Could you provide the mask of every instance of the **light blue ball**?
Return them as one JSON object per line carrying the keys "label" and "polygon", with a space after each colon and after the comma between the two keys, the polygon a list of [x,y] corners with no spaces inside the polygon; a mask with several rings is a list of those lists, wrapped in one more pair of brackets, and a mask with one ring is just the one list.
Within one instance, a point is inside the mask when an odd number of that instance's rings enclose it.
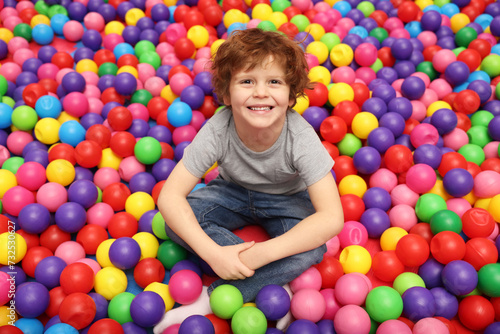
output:
{"label": "light blue ball", "polygon": [[86,132],[85,128],[78,122],[74,120],[64,122],[59,129],[59,137],[61,142],[68,144],[74,147],[76,147],[81,141],[85,140],[85,136]]}
{"label": "light blue ball", "polygon": [[45,45],[49,44],[53,41],[54,37],[54,32],[51,27],[45,24],[38,24],[33,27],[32,32],[32,38],[37,44],[41,45]]}
{"label": "light blue ball", "polygon": [[9,128],[12,124],[12,122],[11,117],[13,112],[13,108],[8,105],[4,103],[0,103],[0,129]]}
{"label": "light blue ball", "polygon": [[53,96],[49,95],[44,95],[38,99],[35,105],[35,110],[40,118],[47,118],[45,117],[55,118],[59,117],[62,111],[62,106],[60,100]]}
{"label": "light blue ball", "polygon": [[190,124],[192,117],[192,111],[190,107],[187,103],[183,102],[174,102],[169,106],[167,114],[167,118],[169,122],[172,126],[177,127],[184,126]]}
{"label": "light blue ball", "polygon": [[42,323],[38,319],[34,318],[19,318],[15,323],[15,327],[19,328],[25,334],[43,334],[44,330],[44,327]]}

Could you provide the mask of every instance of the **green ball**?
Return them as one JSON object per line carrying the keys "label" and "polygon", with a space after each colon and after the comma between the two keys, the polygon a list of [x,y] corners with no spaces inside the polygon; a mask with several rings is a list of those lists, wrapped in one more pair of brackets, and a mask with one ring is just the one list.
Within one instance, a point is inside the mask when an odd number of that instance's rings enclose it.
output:
{"label": "green ball", "polygon": [[494,116],[491,112],[484,110],[479,110],[472,114],[470,119],[471,121],[471,126],[475,126],[479,125],[487,127],[489,123],[494,117]]}
{"label": "green ball", "polygon": [[445,200],[440,196],[436,194],[431,193],[427,193],[421,195],[417,201],[415,208],[415,212],[420,221],[424,222],[429,223],[431,218],[436,212],[447,209],[447,205]]}
{"label": "green ball", "polygon": [[147,52],[156,52],[156,48],[154,44],[150,41],[146,40],[142,40],[138,42],[137,42],[134,48],[134,51],[137,58],[138,58],[143,54]]}
{"label": "green ball", "polygon": [[356,152],[358,150],[362,147],[362,143],[360,139],[353,134],[351,133],[347,133],[343,139],[337,144],[337,146],[341,155],[346,155],[352,157]]}
{"label": "green ball", "polygon": [[359,3],[356,8],[362,12],[364,14],[365,18],[371,16],[369,15],[375,11],[375,7],[371,2],[367,1],[363,1]]}
{"label": "green ball", "polygon": [[[4,76],[0,75],[0,97],[3,97],[6,93],[8,89],[8,83]],[[3,100],[2,98],[2,103],[6,103]]]}
{"label": "green ball", "polygon": [[487,144],[493,140],[489,134],[487,126],[477,125],[476,126],[472,126],[467,132],[467,134],[469,139],[469,143],[477,145],[482,148]]}
{"label": "green ball", "polygon": [[396,319],[401,316],[403,309],[403,303],[401,295],[393,288],[385,286],[380,286],[372,289],[368,294],[365,303],[367,312],[372,319],[380,323],[381,323],[387,320]]}
{"label": "green ball", "polygon": [[160,159],[162,152],[162,148],[160,142],[156,139],[152,137],[147,136],[142,138],[137,141],[134,147],[134,154],[138,161],[144,164],[148,165],[156,163]]}
{"label": "green ball", "polygon": [[480,69],[488,74],[492,78],[497,76],[500,75],[500,55],[494,54],[490,54],[483,59],[480,66]]}
{"label": "green ball", "polygon": [[95,203],[99,203],[102,202],[102,190],[98,187],[96,186],[98,192],[98,196]]}
{"label": "green ball", "polygon": [[35,110],[31,107],[26,105],[21,105],[23,106],[16,107],[13,111],[11,118],[13,125],[20,130],[24,131],[28,131],[33,129],[38,121],[38,116]]}
{"label": "green ball", "polygon": [[129,292],[122,292],[111,299],[108,306],[108,314],[109,318],[114,320],[118,322],[122,325],[125,323],[133,321],[130,311],[130,307],[132,302],[135,297],[135,295]]}
{"label": "green ball", "polygon": [[17,156],[16,156],[6,159],[2,165],[2,169],[5,169],[10,171],[14,174],[18,173],[17,172],[17,171],[22,164],[24,164],[24,158]]}
{"label": "green ball", "polygon": [[40,0],[36,2],[34,7],[39,14],[43,15],[47,15],[49,8],[51,7],[42,0]]}
{"label": "green ball", "polygon": [[299,31],[299,32],[303,32],[310,24],[310,20],[304,15],[302,14],[298,14],[291,18],[290,22],[294,24],[295,24]]}
{"label": "green ball", "polygon": [[386,29],[380,27],[376,27],[370,31],[369,36],[374,37],[381,43],[387,38],[388,38],[389,35]]}
{"label": "green ball", "polygon": [[463,51],[467,49],[463,47],[458,47],[452,50],[455,55],[455,56],[459,57],[457,56]]}
{"label": "green ball", "polygon": [[68,13],[65,7],[61,5],[52,5],[48,10],[47,16],[48,16],[50,20],[54,15],[58,14],[62,14],[63,15],[68,16]]}
{"label": "green ball", "polygon": [[341,43],[341,41],[338,35],[334,33],[330,32],[326,32],[320,39],[320,41],[324,43],[327,47],[329,51],[330,52],[334,46],[335,46]]}
{"label": "green ball", "polygon": [[433,63],[429,61],[426,61],[419,63],[416,68],[416,71],[424,73],[428,75],[431,81],[437,78],[438,78],[439,73],[435,70],[432,64]]}
{"label": "green ball", "polygon": [[378,58],[377,58],[374,63],[369,67],[376,73],[385,66],[383,65],[382,61]]}
{"label": "green ball", "polygon": [[169,239],[169,238],[166,233],[165,226],[165,221],[162,216],[160,212],[159,212],[154,215],[152,222],[152,226],[153,234],[160,239],[165,240]]}
{"label": "green ball", "polygon": [[166,240],[160,244],[157,254],[157,259],[162,263],[165,268],[169,270],[178,262],[187,259],[188,254],[186,250],[181,246],[171,240]]}
{"label": "green ball", "polygon": [[259,22],[257,26],[257,28],[258,28],[264,31],[276,31],[277,29],[274,23],[270,21],[266,20],[262,20],[264,21]]}
{"label": "green ball", "polygon": [[450,231],[454,232],[458,234],[462,231],[462,222],[460,216],[453,211],[449,210],[442,210],[437,212],[431,217],[430,222],[431,231],[435,235],[440,232],[446,231]]}
{"label": "green ball", "polygon": [[231,328],[234,334],[265,334],[267,330],[267,320],[263,312],[257,308],[253,306],[247,306],[241,308],[235,312],[232,318],[231,323]]}
{"label": "green ball", "polygon": [[478,287],[481,292],[490,297],[500,297],[500,263],[492,263],[484,265],[479,271],[478,274]]}
{"label": "green ball", "polygon": [[435,0],[434,3],[437,6],[441,8],[443,6],[451,2],[451,0]]}
{"label": "green ball", "polygon": [[[14,35],[14,36],[23,38],[29,42],[31,42],[32,38],[32,30],[31,26],[25,23],[21,23],[17,25],[16,26],[13,31]],[[40,2],[42,1],[38,1],[37,4]]]}
{"label": "green ball", "polygon": [[139,103],[145,105],[143,106],[147,106],[148,102],[153,98],[152,94],[148,91],[144,89],[140,89],[135,91],[131,98],[131,103]]}
{"label": "green ball", "polygon": [[107,62],[102,64],[101,64],[98,69],[98,76],[101,77],[105,75],[111,75],[116,76],[116,75],[118,71],[118,67],[115,63]]}
{"label": "green ball", "polygon": [[141,54],[139,58],[139,62],[142,63],[146,63],[151,65],[156,71],[161,65],[161,59],[159,55],[155,52],[148,51]]}
{"label": "green ball", "polygon": [[495,95],[497,99],[500,99],[500,84],[497,84],[495,88]]}
{"label": "green ball", "polygon": [[476,30],[471,27],[463,27],[456,33],[455,38],[456,45],[462,47],[467,48],[470,43],[471,42],[476,39],[477,39],[478,34],[477,34]]}
{"label": "green ball", "polygon": [[[15,104],[15,100],[13,98],[6,96],[2,96],[1,99],[1,103],[5,103],[6,104],[12,108],[14,108]],[[2,86],[1,82],[2,82],[1,78],[3,78],[0,74],[0,97],[1,95]],[[6,90],[7,92],[7,89]]]}
{"label": "green ball", "polygon": [[425,289],[425,283],[422,278],[418,275],[412,272],[404,272],[399,275],[396,278],[393,283],[393,288],[401,295],[408,289],[414,287],[424,287]]}
{"label": "green ball", "polygon": [[228,319],[232,318],[235,313],[243,306],[243,297],[241,293],[237,288],[232,285],[227,284],[223,284],[216,287],[212,292],[210,296],[210,306],[214,314],[220,318],[224,319]]}
{"label": "green ball", "polygon": [[291,6],[291,2],[288,0],[276,0],[271,3],[271,7],[273,10],[273,12],[282,12],[287,8]]}
{"label": "green ball", "polygon": [[464,156],[467,161],[475,163],[479,166],[484,162],[485,158],[485,154],[481,146],[474,144],[470,143],[465,145],[464,145],[457,151],[463,156]]}

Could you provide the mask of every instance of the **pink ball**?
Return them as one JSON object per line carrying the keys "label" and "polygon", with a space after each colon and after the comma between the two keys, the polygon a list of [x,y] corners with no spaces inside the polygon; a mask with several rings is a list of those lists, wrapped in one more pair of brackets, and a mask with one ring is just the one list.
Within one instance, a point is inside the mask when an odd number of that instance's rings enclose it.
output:
{"label": "pink ball", "polygon": [[204,115],[204,114],[199,111],[195,110],[193,110],[192,113],[193,114],[192,119],[190,125],[197,131],[199,131],[202,125],[206,119]]}
{"label": "pink ball", "polygon": [[51,63],[45,63],[40,66],[37,71],[37,75],[39,79],[51,79],[55,80],[58,72],[59,72],[59,69],[55,64]]}
{"label": "pink ball", "polygon": [[438,97],[436,92],[434,90],[430,89],[425,89],[424,93],[419,100],[421,102],[427,107],[428,107],[434,102],[438,101]]}
{"label": "pink ball", "polygon": [[373,44],[369,43],[361,43],[360,45],[356,47],[354,54],[355,61],[361,66],[371,66],[377,59],[377,49]]}
{"label": "pink ball", "polygon": [[175,52],[174,51],[174,47],[170,44],[166,42],[162,42],[158,44],[156,48],[156,53],[161,57],[159,58],[163,58],[166,54]]}
{"label": "pink ball", "polygon": [[26,60],[31,58],[35,58],[35,55],[33,51],[29,49],[23,48],[19,48],[13,55],[13,60],[18,64],[22,66]]}
{"label": "pink ball", "polygon": [[368,67],[361,67],[357,69],[355,73],[356,74],[356,78],[363,81],[366,85],[371,84],[369,83],[375,79],[376,79],[376,74],[374,70],[372,68]]}
{"label": "pink ball", "polygon": [[210,181],[211,181],[215,179],[219,174],[218,168],[217,167],[211,170],[207,173],[206,174],[204,179],[207,185]]}
{"label": "pink ball", "polygon": [[389,216],[390,222],[392,227],[398,227],[402,228],[408,232],[412,227],[418,223],[418,219],[416,215],[415,211],[413,207],[406,204],[399,204],[392,207],[392,208],[389,212]]}
{"label": "pink ball", "polygon": [[96,12],[90,12],[85,15],[85,16],[83,21],[86,28],[88,29],[92,29],[96,30],[100,32],[104,30],[105,25],[105,21],[101,14],[100,14]]}
{"label": "pink ball", "polygon": [[447,207],[447,209],[454,212],[460,217],[462,217],[464,213],[468,210],[472,208],[471,204],[465,199],[463,198],[452,198],[446,201]]}
{"label": "pink ball", "polygon": [[[319,12],[314,16],[313,21],[313,23],[316,23],[322,25],[325,30],[326,31],[330,31],[335,23],[334,23],[326,12],[317,11]],[[319,7],[317,2],[314,7],[315,9]]]}
{"label": "pink ball", "polygon": [[120,182],[120,176],[117,170],[114,169],[110,167],[102,167],[104,168],[100,168],[94,173],[94,177],[93,181],[98,188],[103,189],[110,184],[118,182]]}
{"label": "pink ball", "polygon": [[166,85],[162,78],[156,77],[151,77],[144,82],[144,88],[150,92],[153,96],[153,97],[158,96],[160,96],[162,90]]}
{"label": "pink ball", "polygon": [[107,228],[109,222],[115,213],[112,207],[108,203],[100,202],[95,204],[87,210],[87,224],[95,224]]}
{"label": "pink ball", "polygon": [[340,82],[350,84],[354,83],[355,77],[356,79],[356,74],[354,70],[351,68],[347,66],[344,66],[334,69],[331,74],[332,80],[335,84],[336,83]]}
{"label": "pink ball", "polygon": [[22,68],[17,64],[13,62],[5,62],[0,68],[0,75],[4,76],[6,80],[13,82],[16,82],[16,79],[22,71]]}
{"label": "pink ball", "polygon": [[289,283],[291,291],[295,293],[303,289],[313,289],[318,291],[321,289],[322,281],[321,275],[319,271],[316,267],[311,267],[305,271],[299,276],[293,280]]}
{"label": "pink ball", "polygon": [[88,103],[88,99],[91,98],[95,98],[100,99],[101,95],[101,93],[100,89],[96,86],[92,84],[87,84],[85,89],[83,93],[87,101],[87,105]]}
{"label": "pink ball", "polygon": [[19,185],[31,191],[35,191],[39,189],[46,181],[46,172],[44,167],[40,163],[33,161],[29,161],[22,164],[18,169],[16,173],[16,177]]}
{"label": "pink ball", "polygon": [[348,34],[348,30],[340,26],[334,26],[331,30],[331,32],[335,33],[341,40]]}
{"label": "pink ball", "polygon": [[97,86],[99,81],[99,77],[96,73],[89,71],[85,71],[80,74],[84,77],[86,83],[90,85],[94,85]]}
{"label": "pink ball", "polygon": [[79,243],[75,241],[65,241],[58,246],[53,255],[59,257],[65,261],[67,265],[75,262],[81,259],[85,258],[86,255],[83,246]]}
{"label": "pink ball", "polygon": [[200,58],[196,60],[193,66],[193,74],[196,75],[202,72],[208,71],[210,68],[212,63],[210,59],[208,58]]}
{"label": "pink ball", "polygon": [[56,77],[55,79],[58,84],[61,84],[62,82],[63,77],[67,74],[71,72],[76,72],[72,69],[68,68],[65,68],[61,69],[57,72]]}
{"label": "pink ball", "polygon": [[29,2],[22,1],[17,3],[16,8],[17,12],[19,13],[23,10],[29,8],[34,8],[34,4],[30,2]]}
{"label": "pink ball", "polygon": [[419,195],[408,187],[406,184],[398,184],[391,192],[391,196],[392,204],[395,206],[399,204],[406,204],[414,208],[419,198]]}
{"label": "pink ball", "polygon": [[389,192],[391,192],[393,188],[398,185],[398,179],[395,173],[390,170],[386,168],[380,168],[370,176],[369,183],[369,187],[379,187]]}
{"label": "pink ball", "polygon": [[401,92],[401,87],[404,81],[404,79],[400,78],[402,79],[396,79],[391,85],[396,91],[396,92],[400,94]]}
{"label": "pink ball", "polygon": [[90,258],[81,258],[74,262],[79,262],[87,264],[93,271],[95,276],[98,272],[98,271],[102,269],[98,262]]}
{"label": "pink ball", "polygon": [[7,303],[11,298],[12,296],[12,292],[15,291],[15,286],[10,286],[15,284],[15,280],[11,280],[11,276],[5,272],[1,271],[3,272],[0,272],[0,304],[3,305]]}
{"label": "pink ball", "polygon": [[16,9],[11,7],[4,7],[4,8],[0,10],[0,20],[4,21],[9,17],[18,17],[18,13]]}
{"label": "pink ball", "polygon": [[483,150],[485,154],[485,158],[498,158],[498,150],[500,142],[496,141],[494,141],[487,143],[483,148]]}
{"label": "pink ball", "polygon": [[453,129],[449,134],[443,135],[443,142],[444,146],[452,149],[456,151],[462,147],[463,146],[469,143],[469,139],[467,134],[463,129],[457,127],[457,128]]}
{"label": "pink ball", "polygon": [[367,334],[370,332],[371,324],[370,318],[368,314],[362,307],[355,305],[346,305],[339,309],[336,314],[334,320],[334,327],[337,334],[350,334],[354,333],[361,334]]}
{"label": "pink ball", "polygon": [[488,237],[488,239],[489,239],[493,241],[495,241],[495,240],[499,234],[500,233],[500,229],[499,224],[495,224],[494,226],[494,230],[493,231]]}
{"label": "pink ball", "polygon": [[444,73],[445,69],[453,62],[457,59],[455,54],[452,50],[448,49],[441,49],[435,53],[432,59],[432,63],[434,68],[439,72]]}
{"label": "pink ball", "polygon": [[197,133],[196,129],[193,126],[189,125],[179,127],[175,128],[172,134],[172,138],[174,145],[177,145],[185,141],[189,141],[191,142],[193,140]]}
{"label": "pink ball", "polygon": [[141,63],[137,65],[138,75],[138,79],[143,83],[144,83],[149,79],[155,77],[156,72],[154,67],[150,64],[146,63]]}
{"label": "pink ball", "polygon": [[489,42],[492,47],[496,45],[497,44],[497,40],[496,39],[492,34],[486,33],[482,33],[478,35],[478,39],[482,39],[487,41],[488,42]]}
{"label": "pink ball", "polygon": [[211,57],[211,49],[208,45],[197,50],[195,57],[196,60],[205,59],[210,59]]}
{"label": "pink ball", "polygon": [[89,99],[88,97],[89,108],[89,112],[91,113],[95,113],[100,115],[102,111],[104,105],[102,101],[100,99],[92,97],[90,97]]}
{"label": "pink ball", "polygon": [[247,24],[247,29],[256,28],[257,28],[258,24],[263,20],[257,19],[251,19]]}
{"label": "pink ball", "polygon": [[8,149],[10,150],[10,152],[16,155],[21,156],[24,148],[27,144],[33,141],[33,137],[32,136],[29,132],[19,131],[15,131],[8,135],[6,144]]}
{"label": "pink ball", "polygon": [[436,145],[439,139],[439,134],[437,130],[433,125],[427,123],[417,124],[410,134],[410,140],[413,146],[416,148],[424,144]]}
{"label": "pink ball", "polygon": [[494,171],[490,170],[486,170],[478,173],[474,179],[474,185],[473,190],[476,196],[480,198],[488,198],[493,197],[498,194],[500,194],[500,174]]}
{"label": "pink ball", "polygon": [[428,87],[430,83],[430,79],[428,75],[422,72],[416,72],[410,75],[413,76],[418,77],[424,81],[425,87]]}
{"label": "pink ball", "polygon": [[149,121],[149,112],[147,108],[147,107],[140,103],[133,103],[128,106],[128,108],[132,115],[133,119],[141,119],[145,121]]}
{"label": "pink ball", "polygon": [[0,165],[3,165],[4,162],[11,157],[10,151],[5,147],[2,145],[0,145]]}
{"label": "pink ball", "polygon": [[82,24],[79,22],[75,20],[71,20],[67,22],[66,22],[63,27],[63,34],[66,39],[71,42],[76,42],[80,41],[84,33],[84,29]]}
{"label": "pink ball", "polygon": [[123,181],[129,182],[130,180],[135,174],[146,171],[146,169],[145,165],[139,162],[135,156],[131,156],[124,158],[120,163],[118,171],[120,176]]}
{"label": "pink ball", "polygon": [[312,5],[312,2],[309,0],[291,0],[291,4],[296,7],[302,12],[304,12],[309,9]]}
{"label": "pink ball", "polygon": [[117,45],[124,42],[124,40],[122,36],[118,34],[114,33],[112,33],[103,37],[103,41],[102,44],[105,49],[112,51],[116,46]]}
{"label": "pink ball", "polygon": [[12,17],[8,17],[4,20],[3,21],[4,27],[10,30],[11,31],[13,31],[15,27],[19,24],[23,23],[22,19],[17,16],[10,16]]}
{"label": "pink ball", "polygon": [[404,26],[403,22],[396,17],[390,17],[384,22],[383,27],[385,29],[389,32],[395,29],[400,28],[404,28]]}
{"label": "pink ball", "polygon": [[25,188],[21,186],[14,186],[6,191],[2,199],[3,211],[9,214],[14,216],[18,216],[22,208],[27,205],[35,202],[35,197],[33,193]]}
{"label": "pink ball", "polygon": [[430,31],[422,31],[417,37],[418,40],[423,44],[424,48],[434,45],[437,43],[437,37],[434,32]]}
{"label": "pink ball", "polygon": [[343,29],[347,32],[353,28],[355,27],[355,22],[351,19],[347,17],[344,17],[340,19],[337,21],[336,27],[337,26]]}
{"label": "pink ball", "polygon": [[38,190],[36,196],[36,202],[46,207],[50,212],[54,212],[58,209],[60,205],[67,202],[67,191],[65,187],[58,183],[53,182],[49,182],[42,185]]}
{"label": "pink ball", "polygon": [[385,321],[382,323],[380,325],[377,329],[376,334],[391,334],[395,333],[402,334],[412,334],[412,330],[403,322],[399,320],[394,319],[390,319],[390,320]]}
{"label": "pink ball", "polygon": [[411,100],[412,107],[413,109],[412,113],[411,118],[415,119],[421,122],[422,121],[425,119],[427,111],[427,109],[423,103],[421,101],[417,100]]}
{"label": "pink ball", "polygon": [[342,230],[338,235],[338,238],[340,243],[340,247],[344,248],[351,245],[357,245],[364,246],[368,239],[368,233],[366,227],[362,224],[356,221],[346,221]]}
{"label": "pink ball", "polygon": [[162,57],[162,65],[176,66],[181,64],[181,61],[176,57],[175,53],[169,53]]}
{"label": "pink ball", "polygon": [[179,96],[186,87],[192,85],[193,83],[191,76],[185,73],[180,72],[173,75],[170,80],[170,86],[171,88],[173,93]]}
{"label": "pink ball", "polygon": [[163,334],[178,334],[181,324],[175,324],[166,328],[162,333]]}
{"label": "pink ball", "polygon": [[317,322],[324,316],[326,308],[326,304],[325,300],[322,295],[318,290],[306,288],[299,291],[294,294],[291,300],[291,304],[290,308],[291,312],[295,319],[304,319],[312,321]]}
{"label": "pink ball", "polygon": [[323,297],[325,301],[325,312],[322,319],[333,319],[335,315],[342,305],[338,302],[335,296],[335,290],[330,288],[328,288],[320,291],[320,292]]}
{"label": "pink ball", "polygon": [[434,79],[429,85],[429,88],[435,91],[436,92],[439,99],[443,99],[444,97],[452,92],[452,88],[450,84],[444,79],[440,78],[436,78],[438,79]]}
{"label": "pink ball", "polygon": [[83,93],[77,92],[71,92],[64,97],[63,104],[63,109],[70,115],[76,117],[81,117],[87,113],[89,107],[87,97]]}
{"label": "pink ball", "polygon": [[415,192],[421,194],[427,192],[432,189],[436,182],[437,177],[434,169],[430,166],[426,164],[417,164],[410,167],[407,172],[406,179],[406,183],[409,188]]}
{"label": "pink ball", "polygon": [[171,297],[178,303],[183,305],[192,303],[197,300],[202,292],[203,285],[200,276],[192,270],[181,270],[171,275],[169,282],[169,289]]}
{"label": "pink ball", "polygon": [[432,318],[423,318],[416,323],[413,328],[412,333],[415,334],[448,334],[449,332],[448,328],[443,322],[438,319]]}
{"label": "pink ball", "polygon": [[340,277],[337,281],[335,285],[335,295],[336,299],[340,304],[345,305],[363,305],[365,301],[367,295],[369,291],[369,288],[366,282],[360,275],[352,274],[346,274]]}
{"label": "pink ball", "polygon": [[179,23],[172,23],[167,27],[165,37],[166,35],[166,39],[169,44],[174,45],[176,41],[180,38],[188,36],[187,35],[187,30],[183,24]]}
{"label": "pink ball", "polygon": [[304,55],[306,56],[306,58],[307,66],[308,64],[308,69],[310,69],[314,67],[319,66],[319,62],[318,57],[312,54],[308,53]]}
{"label": "pink ball", "polygon": [[323,255],[328,256],[335,256],[338,252],[340,248],[340,242],[338,236],[334,236],[334,237],[327,241],[326,244],[327,250],[325,254]]}
{"label": "pink ball", "polygon": [[401,28],[396,28],[390,32],[389,37],[400,38],[410,39],[410,34],[407,29]]}

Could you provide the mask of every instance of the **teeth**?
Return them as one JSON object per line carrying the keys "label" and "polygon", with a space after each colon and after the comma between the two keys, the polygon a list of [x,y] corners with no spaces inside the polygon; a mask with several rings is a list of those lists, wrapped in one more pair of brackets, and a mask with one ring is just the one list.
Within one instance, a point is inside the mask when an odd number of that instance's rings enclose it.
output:
{"label": "teeth", "polygon": [[251,110],[256,111],[266,111],[271,110],[271,107],[250,107]]}

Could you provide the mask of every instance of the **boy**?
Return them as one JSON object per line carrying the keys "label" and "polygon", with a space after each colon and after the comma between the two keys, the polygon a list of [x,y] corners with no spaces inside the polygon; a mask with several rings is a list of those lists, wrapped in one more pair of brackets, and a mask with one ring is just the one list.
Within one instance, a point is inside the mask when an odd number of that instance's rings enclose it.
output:
{"label": "boy", "polygon": [[[296,42],[277,32],[250,29],[234,32],[218,49],[212,64],[214,93],[227,106],[212,117],[200,130],[167,180],[158,198],[158,206],[167,224],[167,236],[206,261],[220,278],[207,289],[193,305],[188,305],[169,311],[155,331],[182,320],[189,315],[210,313],[208,294],[219,284],[232,284],[241,291],[245,302],[252,301],[263,286],[270,284],[284,285],[298,276],[312,265],[320,262],[326,249],[325,243],[340,232],[343,226],[343,215],[338,192],[331,170],[334,162],[325,149],[313,128],[292,107],[310,84],[307,74],[307,65],[303,50]],[[263,227],[271,238],[263,243],[245,242],[231,232],[249,224],[257,224]],[[197,191],[190,193],[202,176],[217,161],[220,176]],[[179,310],[189,306],[190,311]]]}

